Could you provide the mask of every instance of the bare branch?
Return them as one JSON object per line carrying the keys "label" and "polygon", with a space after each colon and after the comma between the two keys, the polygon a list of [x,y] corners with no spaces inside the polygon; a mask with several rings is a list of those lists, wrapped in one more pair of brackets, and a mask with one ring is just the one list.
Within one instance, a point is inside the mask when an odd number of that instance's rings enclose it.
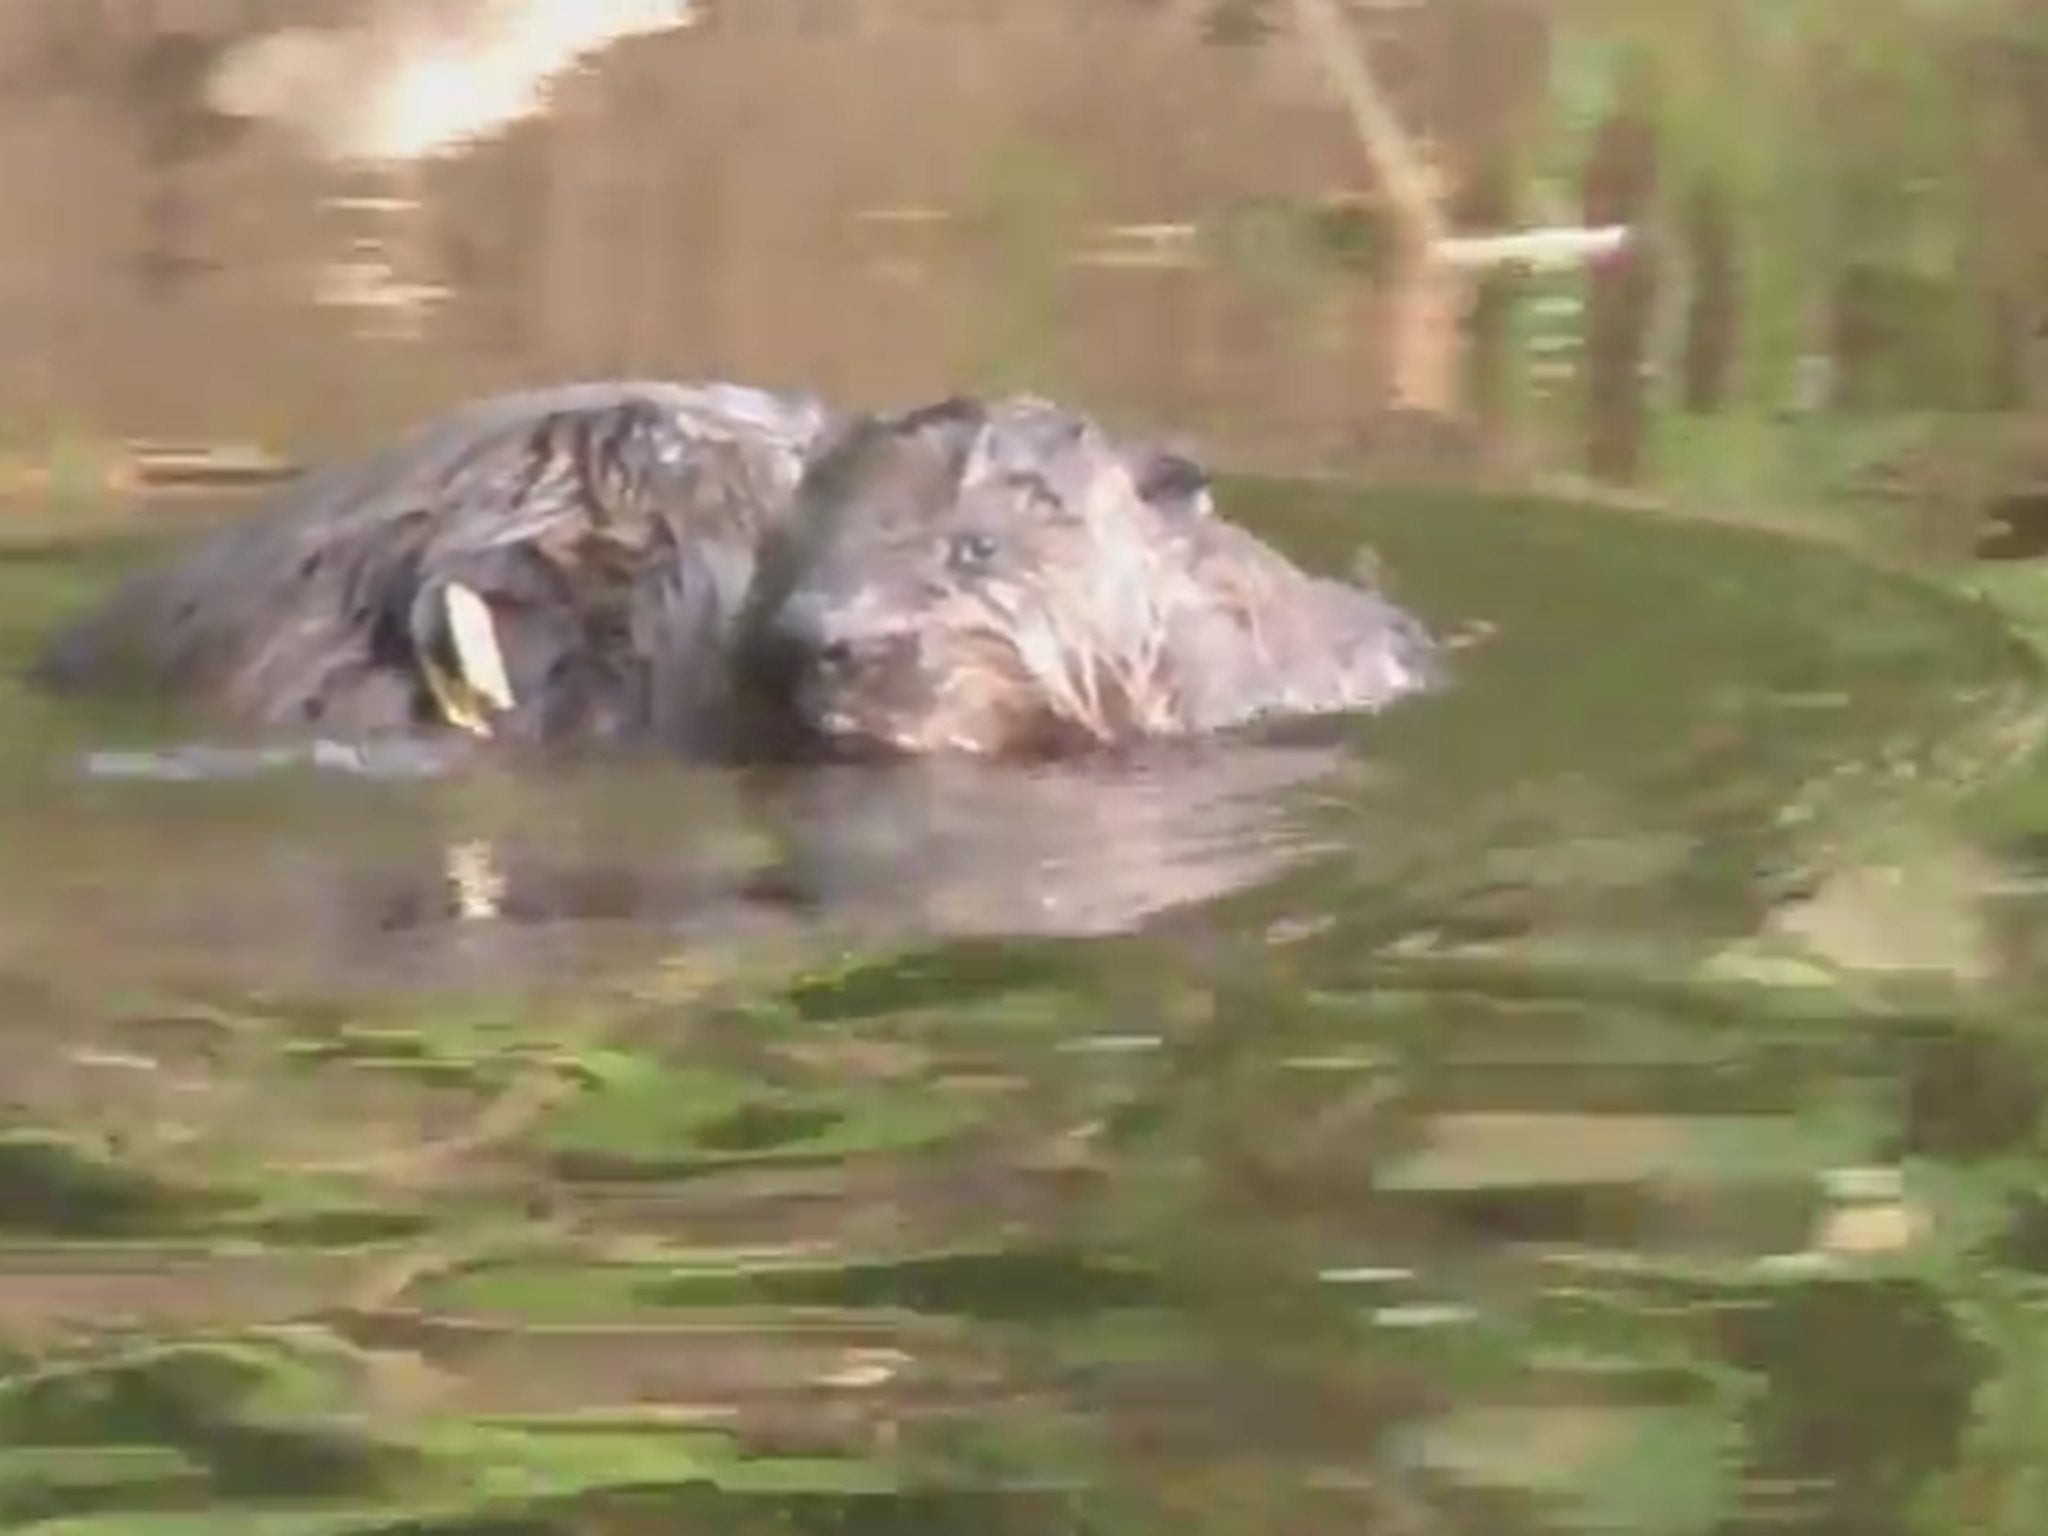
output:
{"label": "bare branch", "polygon": [[1443,210],[1443,188],[1412,135],[1400,121],[1356,37],[1347,28],[1338,0],[1291,0],[1300,32],[1351,118],[1359,144],[1400,221],[1401,229],[1423,261],[1469,272],[1513,264],[1542,267],[1568,265],[1616,252],[1628,244],[1633,232],[1626,226],[1544,228],[1506,234],[1453,236]]}
{"label": "bare branch", "polygon": [[1347,31],[1336,0],[1292,0],[1299,28],[1347,111],[1373,171],[1400,215],[1406,232],[1426,249],[1433,249],[1447,232],[1436,182],[1408,131],[1402,126],[1356,43]]}
{"label": "bare branch", "polygon": [[1435,256],[1450,266],[1475,270],[1513,264],[1536,268],[1566,267],[1618,252],[1627,246],[1633,233],[1629,225],[1609,225],[1590,228],[1570,226],[1536,228],[1507,234],[1444,237],[1435,246]]}

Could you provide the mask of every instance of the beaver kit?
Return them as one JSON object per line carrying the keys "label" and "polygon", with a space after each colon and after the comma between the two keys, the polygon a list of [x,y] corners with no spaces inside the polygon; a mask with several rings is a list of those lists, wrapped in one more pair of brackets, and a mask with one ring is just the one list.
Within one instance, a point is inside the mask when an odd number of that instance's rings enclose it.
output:
{"label": "beaver kit", "polygon": [[641,742],[704,757],[962,752],[991,756],[1059,754],[1146,738],[1209,732],[1267,717],[1376,709],[1434,682],[1439,648],[1419,621],[1370,588],[1309,574],[1215,511],[1206,474],[1179,455],[1115,442],[1085,417],[1036,398],[954,399],[897,415],[846,415],[812,400],[733,385],[636,382],[569,386],[494,398],[449,414],[379,452],[311,472],[177,560],[137,574],[50,643],[36,669],[45,685],[71,691],[134,688],[195,698],[240,721],[353,735],[452,727],[513,743]]}

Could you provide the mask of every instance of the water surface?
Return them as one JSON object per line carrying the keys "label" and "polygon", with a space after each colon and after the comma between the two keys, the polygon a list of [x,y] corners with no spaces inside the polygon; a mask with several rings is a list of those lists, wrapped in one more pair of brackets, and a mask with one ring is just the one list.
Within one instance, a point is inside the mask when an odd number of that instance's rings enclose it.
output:
{"label": "water surface", "polygon": [[[1830,549],[1752,532],[1550,502],[1241,482],[1229,503],[1309,562],[1341,567],[1366,541],[1405,597],[1447,630],[1475,627],[1449,690],[1383,716],[1055,771],[928,765],[760,777],[642,762],[536,769],[292,749],[262,760],[183,721],[0,695],[0,977],[9,1107],[0,1140],[0,1304],[16,1369],[0,1386],[0,1509],[63,1531],[146,1527],[309,1531],[810,1528],[1366,1529],[1921,1530],[1915,1499],[1961,1499],[1998,1442],[1999,1329],[2021,1326],[2030,1222],[2013,1203],[2039,1111],[2038,1046],[2013,1020],[2029,984],[2011,873],[1958,810],[2013,775],[2039,719],[2039,666],[1986,606]],[[125,553],[79,543],[1,561],[10,666]]]}

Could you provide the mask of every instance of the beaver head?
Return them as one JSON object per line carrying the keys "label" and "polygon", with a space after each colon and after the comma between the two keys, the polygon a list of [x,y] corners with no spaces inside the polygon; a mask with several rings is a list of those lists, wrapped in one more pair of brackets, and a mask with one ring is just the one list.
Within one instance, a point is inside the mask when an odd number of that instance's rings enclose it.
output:
{"label": "beaver head", "polygon": [[1085,419],[1032,397],[984,403],[958,400],[858,426],[814,464],[798,494],[798,511],[769,537],[739,631],[744,690],[811,743],[836,750],[1041,755],[1150,736],[1206,731],[1268,714],[1371,708],[1429,683],[1436,648],[1417,622],[1372,591],[1312,577],[1212,511],[1206,477],[1183,457],[1112,443]]}

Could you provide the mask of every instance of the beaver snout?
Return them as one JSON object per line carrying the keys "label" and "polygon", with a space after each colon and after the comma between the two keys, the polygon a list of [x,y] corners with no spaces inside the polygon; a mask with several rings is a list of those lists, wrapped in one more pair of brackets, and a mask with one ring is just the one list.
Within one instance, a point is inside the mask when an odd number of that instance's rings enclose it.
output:
{"label": "beaver snout", "polygon": [[865,610],[867,606],[828,592],[800,591],[784,598],[750,636],[751,668],[768,695],[802,726],[831,736],[854,730],[856,717],[901,690],[917,671],[917,636],[911,627]]}
{"label": "beaver snout", "polygon": [[792,677],[845,675],[901,655],[912,640],[905,628],[865,622],[858,606],[821,592],[798,592],[784,598],[763,626],[756,639],[757,649],[772,668]]}

